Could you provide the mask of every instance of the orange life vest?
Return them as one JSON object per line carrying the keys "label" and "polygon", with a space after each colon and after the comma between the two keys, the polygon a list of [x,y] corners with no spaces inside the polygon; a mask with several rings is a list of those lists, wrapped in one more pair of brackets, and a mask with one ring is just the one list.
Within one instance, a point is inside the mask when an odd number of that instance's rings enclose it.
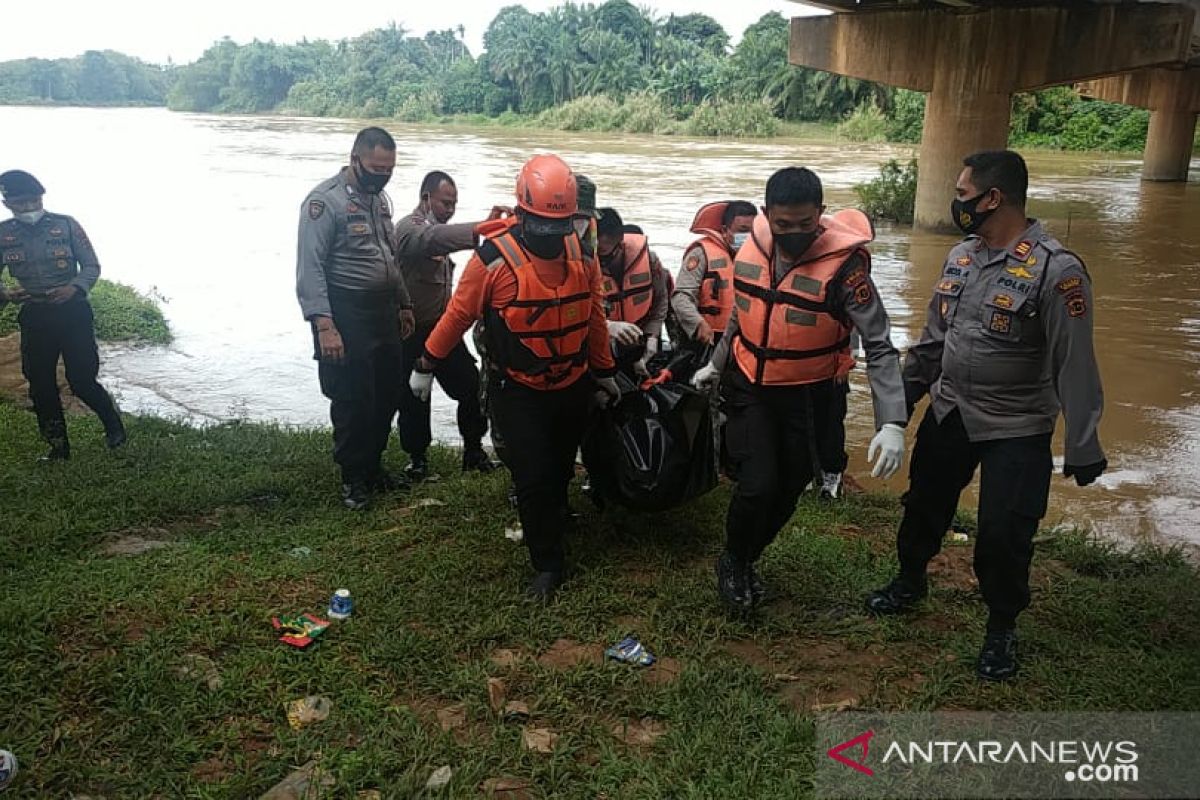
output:
{"label": "orange life vest", "polygon": [[647,237],[639,234],[624,234],[622,246],[625,269],[621,286],[617,286],[616,281],[605,273],[602,277],[602,284],[605,295],[608,320],[638,324],[647,316],[653,305],[653,283]]}
{"label": "orange life vest", "polygon": [[517,297],[503,309],[489,309],[485,327],[488,337],[488,355],[512,380],[537,390],[557,390],[574,384],[587,370],[588,321],[591,312],[592,296],[579,239],[573,231],[564,237],[567,272],[565,281],[557,288],[548,287],[539,278],[530,258],[512,232],[517,223],[514,219],[501,231],[493,232],[476,251],[489,270],[504,267],[511,269],[517,280]]}
{"label": "orange life vest", "polygon": [[720,234],[713,230],[691,245],[687,250],[691,250],[698,246],[702,247],[706,257],[707,269],[701,281],[698,297],[698,311],[714,332],[722,332],[726,327],[733,305],[733,261]]}
{"label": "orange life vest", "polygon": [[765,215],[757,216],[751,238],[739,249],[734,268],[735,301],[738,311],[739,333],[732,345],[735,360],[743,375],[755,385],[803,385],[845,376],[855,364],[849,349],[851,327],[828,302],[829,286],[850,255],[858,249],[869,259],[864,246],[875,238],[869,219],[861,211],[848,209],[821,218],[822,231],[799,262],[778,283],[774,279],[774,241]]}

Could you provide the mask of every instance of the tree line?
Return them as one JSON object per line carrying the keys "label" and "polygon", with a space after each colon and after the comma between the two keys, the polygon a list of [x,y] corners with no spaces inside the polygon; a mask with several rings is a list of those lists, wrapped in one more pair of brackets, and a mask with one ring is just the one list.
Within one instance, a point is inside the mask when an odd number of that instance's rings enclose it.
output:
{"label": "tree line", "polygon": [[[770,135],[780,130],[780,122],[822,122],[838,124],[845,139],[915,141],[920,137],[924,95],[787,64],[789,23],[779,12],[768,13],[747,27],[736,46],[718,21],[702,13],[662,16],[624,0],[607,0],[601,4],[567,2],[539,14],[516,5],[501,8],[484,32],[484,51],[476,56],[465,46],[463,26],[415,36],[398,23],[341,41],[303,41],[295,44],[215,42],[196,62],[180,67],[155,67],[115,53],[91,51],[76,59],[57,61],[27,60],[0,64],[0,102],[163,103],[177,111],[387,118],[415,122],[450,116],[529,119],[554,127],[733,135]],[[1144,143],[1147,112],[1083,99],[1068,86],[1014,97],[1013,142],[1076,149],[1137,149]]]}

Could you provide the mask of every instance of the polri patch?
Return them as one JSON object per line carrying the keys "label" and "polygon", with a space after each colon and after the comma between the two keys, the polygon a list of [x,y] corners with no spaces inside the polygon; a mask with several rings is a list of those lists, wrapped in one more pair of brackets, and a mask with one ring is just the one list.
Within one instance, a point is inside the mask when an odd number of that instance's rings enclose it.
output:
{"label": "polri patch", "polygon": [[312,199],[308,205],[308,215],[310,219],[315,220],[321,217],[325,209],[325,205],[324,201],[317,199]]}
{"label": "polri patch", "polygon": [[1066,295],[1065,300],[1066,309],[1070,317],[1083,317],[1087,312],[1087,304],[1083,292],[1078,290]]}
{"label": "polri patch", "polygon": [[1057,283],[1055,287],[1059,293],[1064,294],[1080,288],[1082,285],[1082,278],[1079,276],[1071,276]]}
{"label": "polri patch", "polygon": [[1011,329],[1012,315],[1006,312],[1000,311],[994,311],[989,322],[989,330],[999,333],[1009,333]]}
{"label": "polri patch", "polygon": [[1033,248],[1033,242],[1027,240],[1023,240],[1016,245],[1013,252],[1019,259],[1024,259],[1029,256]]}

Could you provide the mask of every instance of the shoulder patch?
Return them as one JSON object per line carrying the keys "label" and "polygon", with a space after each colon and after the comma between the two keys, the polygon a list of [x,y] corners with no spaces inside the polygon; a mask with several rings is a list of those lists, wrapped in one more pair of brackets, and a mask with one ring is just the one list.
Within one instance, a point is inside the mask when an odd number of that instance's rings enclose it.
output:
{"label": "shoulder patch", "polygon": [[972,257],[964,255],[959,257],[955,261],[956,265],[964,267],[966,266],[970,266],[972,262]]}
{"label": "shoulder patch", "polygon": [[1061,281],[1054,286],[1059,293],[1064,294],[1080,288],[1083,282],[1082,277],[1078,276],[1071,276]]}
{"label": "shoulder patch", "polygon": [[318,199],[310,199],[307,208],[307,212],[310,219],[315,220],[319,219],[324,213],[326,206],[325,201]]}
{"label": "shoulder patch", "polygon": [[1081,317],[1085,315],[1088,310],[1085,296],[1081,290],[1075,290],[1065,295],[1064,301],[1068,315],[1071,317]]}
{"label": "shoulder patch", "polygon": [[1033,242],[1029,240],[1023,240],[1014,247],[1013,253],[1020,259],[1026,259],[1032,251],[1034,246]]}

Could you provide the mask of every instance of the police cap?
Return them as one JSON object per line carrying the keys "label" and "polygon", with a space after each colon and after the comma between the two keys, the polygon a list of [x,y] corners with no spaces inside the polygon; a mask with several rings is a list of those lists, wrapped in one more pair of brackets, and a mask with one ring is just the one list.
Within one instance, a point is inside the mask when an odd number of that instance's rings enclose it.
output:
{"label": "police cap", "polygon": [[22,170],[11,170],[0,174],[0,194],[6,199],[19,197],[38,196],[45,194],[45,189],[38,179],[31,174]]}

